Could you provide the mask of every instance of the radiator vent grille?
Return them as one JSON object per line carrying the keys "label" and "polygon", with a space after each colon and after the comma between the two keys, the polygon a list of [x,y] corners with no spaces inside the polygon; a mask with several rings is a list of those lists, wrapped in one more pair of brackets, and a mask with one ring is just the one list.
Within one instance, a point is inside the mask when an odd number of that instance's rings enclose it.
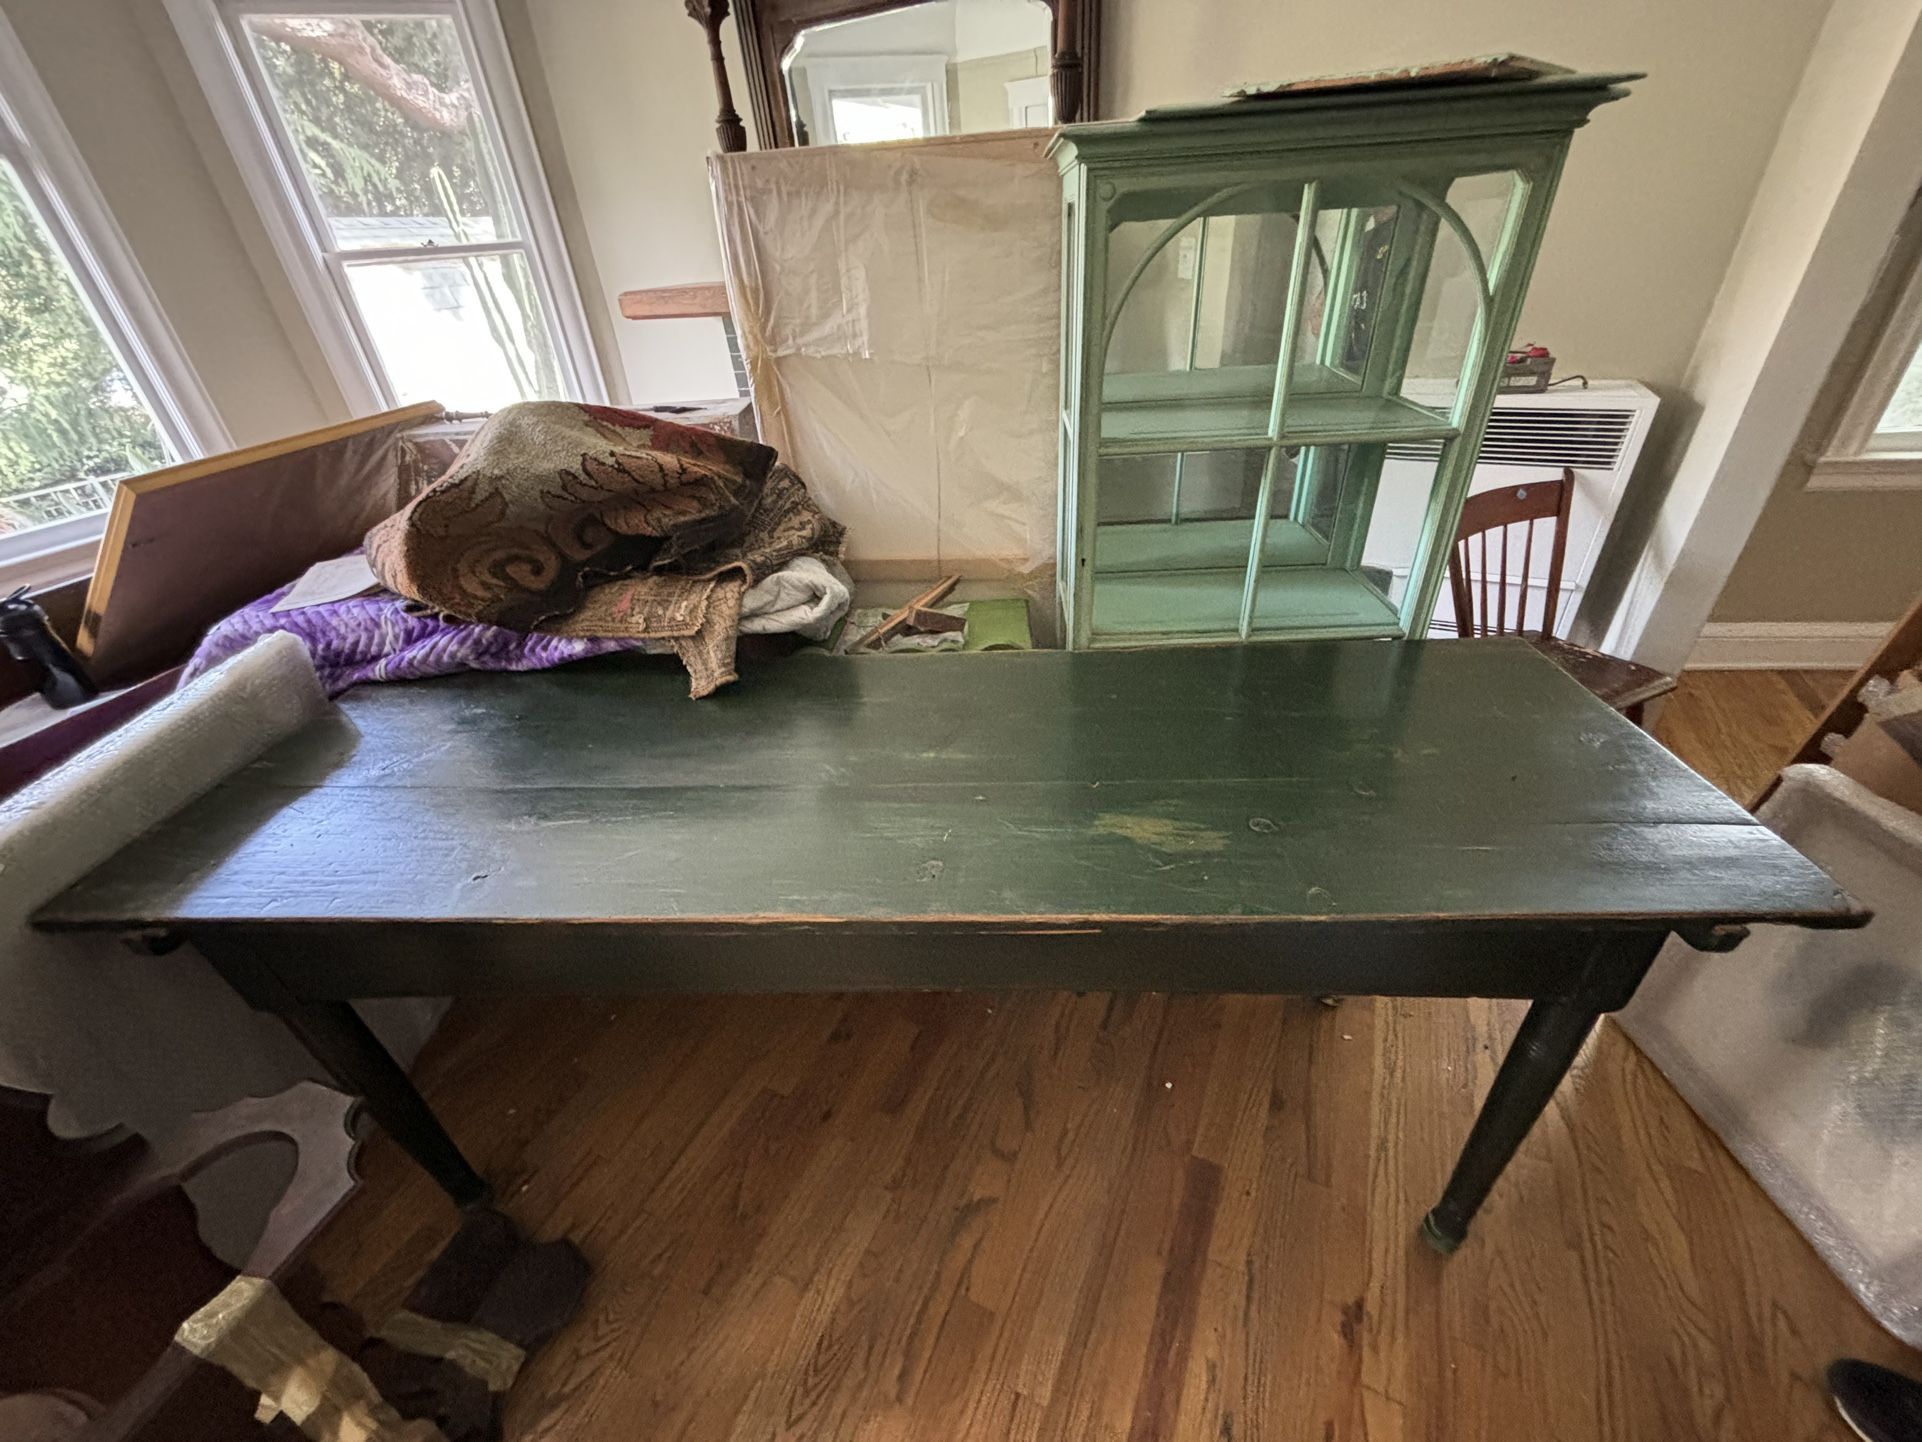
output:
{"label": "radiator vent grille", "polygon": [[[1492,413],[1477,460],[1478,464],[1607,470],[1615,469],[1632,431],[1636,414],[1632,409],[1599,409],[1564,407],[1497,407]],[[1389,445],[1387,454],[1393,459],[1431,461],[1439,458],[1440,442],[1421,442]]]}

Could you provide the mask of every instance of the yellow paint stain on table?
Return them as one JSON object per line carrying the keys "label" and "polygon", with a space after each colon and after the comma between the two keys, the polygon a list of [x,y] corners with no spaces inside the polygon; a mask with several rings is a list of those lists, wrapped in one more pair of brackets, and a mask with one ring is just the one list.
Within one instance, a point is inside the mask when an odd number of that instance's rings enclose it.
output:
{"label": "yellow paint stain on table", "polygon": [[1219,852],[1226,849],[1229,840],[1222,832],[1190,822],[1147,815],[1104,813],[1095,818],[1093,829],[1096,833],[1120,837],[1157,850],[1170,853]]}

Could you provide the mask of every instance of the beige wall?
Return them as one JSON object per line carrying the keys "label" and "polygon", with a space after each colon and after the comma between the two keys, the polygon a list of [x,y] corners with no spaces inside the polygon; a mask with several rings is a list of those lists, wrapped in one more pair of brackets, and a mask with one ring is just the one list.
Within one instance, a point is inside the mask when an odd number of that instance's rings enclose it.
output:
{"label": "beige wall", "polygon": [[1802,480],[1807,468],[1793,463],[1778,485],[1709,617],[1715,623],[1892,623],[1922,596],[1922,496],[1912,492],[1803,492]]}
{"label": "beige wall", "polygon": [[[705,158],[714,147],[715,92],[703,34],[681,5],[659,0],[510,0],[502,6],[526,18],[506,25],[526,90],[536,66],[547,95],[529,95],[537,130],[543,128],[542,105],[551,102],[553,133],[565,158],[566,186],[555,188],[565,227],[574,211],[573,248],[586,245],[592,254],[574,256],[578,270],[589,273],[582,298],[590,313],[598,310],[613,338],[615,383],[636,404],[732,396],[736,388],[719,322],[704,320],[634,322],[619,319],[617,297],[622,290],[720,280],[720,253]],[[748,113],[744,70],[730,21],[725,31],[738,110]]]}
{"label": "beige wall", "polygon": [[150,0],[0,0],[0,8],[11,22],[233,441],[243,445],[321,425],[342,415],[338,393],[322,394],[228,211],[170,84],[160,44],[174,39],[160,6]]}
{"label": "beige wall", "polygon": [[1107,0],[1103,84],[1104,105],[1112,116],[1132,114],[1149,104],[1202,98],[1250,81],[1366,69],[1398,62],[1515,51],[1589,70],[1648,70],[1628,100],[1597,112],[1590,128],[1577,135],[1520,328],[1523,337],[1550,345],[1567,371],[1642,380],[1659,389],[1679,383],[1726,266],[1752,194],[1825,8],[1808,0],[1612,0],[1606,4],[1518,4],[1511,0],[1380,0],[1362,7],[1331,0],[1208,0],[1180,5],[1151,0]]}
{"label": "beige wall", "polygon": [[[1604,599],[1623,557],[1635,563],[1605,643],[1668,670],[1686,660],[1781,477],[1922,178],[1922,154],[1913,141],[1922,120],[1922,0],[1836,0],[1826,14],[1687,374],[1688,427],[1649,449],[1635,505],[1618,524],[1584,605]],[[1818,604],[1866,515],[1819,506],[1809,535],[1782,537],[1790,554],[1765,585],[1741,591],[1771,608]],[[1790,620],[1786,609],[1747,620]],[[1863,550],[1856,561],[1866,569],[1874,554]]]}
{"label": "beige wall", "polygon": [[1044,75],[1048,73],[1048,56],[1045,50],[1027,50],[958,61],[949,67],[951,127],[959,133],[983,133],[1009,128],[1007,82]]}

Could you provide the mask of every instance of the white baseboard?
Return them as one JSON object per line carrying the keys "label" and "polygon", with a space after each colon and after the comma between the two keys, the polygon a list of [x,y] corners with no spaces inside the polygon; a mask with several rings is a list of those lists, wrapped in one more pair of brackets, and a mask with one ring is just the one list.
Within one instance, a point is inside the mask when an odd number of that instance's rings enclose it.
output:
{"label": "white baseboard", "polygon": [[1887,622],[1711,622],[1704,626],[1686,664],[1686,669],[1821,669],[1854,670],[1866,662],[1895,623]]}

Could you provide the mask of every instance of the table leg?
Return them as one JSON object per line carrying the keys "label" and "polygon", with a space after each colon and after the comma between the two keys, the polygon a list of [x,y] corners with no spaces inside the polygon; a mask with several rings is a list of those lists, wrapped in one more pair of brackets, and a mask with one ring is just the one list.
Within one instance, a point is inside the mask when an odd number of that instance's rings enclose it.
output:
{"label": "table leg", "polygon": [[1602,1009],[1581,998],[1537,1000],[1531,1007],[1502,1064],[1439,1203],[1423,1218],[1422,1236],[1439,1251],[1452,1254],[1465,1239],[1468,1226],[1519,1145],[1545,1107],[1602,1013]]}
{"label": "table leg", "polygon": [[467,1161],[405,1072],[348,1002],[339,1001],[283,1003],[274,1010],[343,1088],[362,1098],[373,1117],[460,1207],[486,1203],[490,1188]]}
{"label": "table leg", "polygon": [[1440,1201],[1421,1222],[1424,1239],[1445,1255],[1456,1250],[1466,1238],[1468,1227],[1517,1148],[1544,1109],[1601,1016],[1626,1004],[1664,942],[1665,933],[1608,939],[1595,944],[1581,988],[1573,996],[1538,999],[1531,1006],[1504,1059]]}

